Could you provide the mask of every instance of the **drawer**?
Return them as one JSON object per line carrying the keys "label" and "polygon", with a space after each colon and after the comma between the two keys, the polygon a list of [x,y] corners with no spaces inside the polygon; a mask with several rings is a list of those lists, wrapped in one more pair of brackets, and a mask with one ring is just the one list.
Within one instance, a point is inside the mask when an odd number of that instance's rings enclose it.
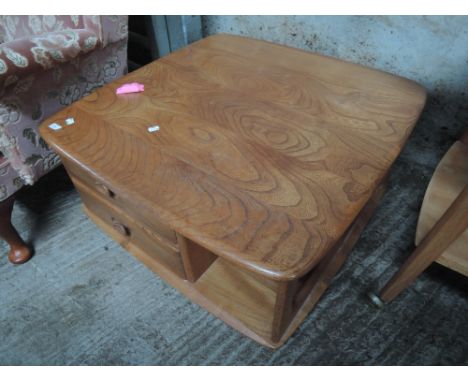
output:
{"label": "drawer", "polygon": [[85,206],[92,215],[96,215],[107,227],[112,233],[112,237],[118,241],[122,246],[128,249],[130,244],[134,245],[142,251],[158,264],[161,264],[172,271],[180,277],[186,278],[180,253],[173,247],[171,248],[148,228],[132,218],[118,208],[112,205],[104,198],[89,188],[80,181],[75,178],[74,182],[79,192]]}
{"label": "drawer", "polygon": [[76,164],[66,159],[61,158],[65,167],[72,180],[77,179],[83,183],[88,187],[95,191],[105,198],[109,203],[120,208],[129,215],[149,228],[156,234],[169,241],[170,243],[177,244],[177,239],[174,231],[162,223],[160,221],[154,213],[147,212],[147,210],[135,208],[126,200],[119,195],[109,186],[88,171]]}

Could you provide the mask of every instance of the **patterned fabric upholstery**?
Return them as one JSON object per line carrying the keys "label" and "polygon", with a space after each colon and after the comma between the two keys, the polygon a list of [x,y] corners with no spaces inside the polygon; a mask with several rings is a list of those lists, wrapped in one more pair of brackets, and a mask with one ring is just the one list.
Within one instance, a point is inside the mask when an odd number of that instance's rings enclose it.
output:
{"label": "patterned fabric upholstery", "polygon": [[38,133],[38,126],[44,119],[99,87],[125,74],[127,69],[127,16],[0,16],[0,150],[4,157],[0,162],[0,201],[5,199],[26,184],[33,184],[36,180],[59,164],[59,159],[47,146]]}

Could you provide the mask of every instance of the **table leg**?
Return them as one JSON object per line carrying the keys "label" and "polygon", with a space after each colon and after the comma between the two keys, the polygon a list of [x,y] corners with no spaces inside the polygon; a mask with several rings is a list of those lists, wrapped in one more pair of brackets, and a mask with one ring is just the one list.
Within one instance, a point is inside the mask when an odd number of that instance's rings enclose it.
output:
{"label": "table leg", "polygon": [[445,251],[454,240],[463,233],[468,226],[468,186],[465,186],[463,190],[440,219],[429,232],[417,248],[382,290],[378,296],[371,293],[369,296],[374,304],[380,308],[383,304],[392,300],[398,295],[412,282],[434,261]]}

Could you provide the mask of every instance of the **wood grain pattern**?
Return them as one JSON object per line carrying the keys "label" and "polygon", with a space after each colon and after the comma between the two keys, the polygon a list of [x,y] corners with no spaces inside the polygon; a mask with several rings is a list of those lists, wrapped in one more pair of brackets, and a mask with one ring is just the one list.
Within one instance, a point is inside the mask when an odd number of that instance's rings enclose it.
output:
{"label": "wood grain pattern", "polygon": [[333,278],[341,268],[346,260],[349,253],[359,238],[365,226],[373,214],[386,190],[386,180],[377,187],[369,201],[359,214],[351,226],[343,236],[315,268],[300,279],[284,283],[279,283],[277,302],[275,308],[275,320],[273,324],[272,339],[275,346],[280,346],[288,339],[317,303],[330,284]]}
{"label": "wood grain pattern", "polygon": [[[234,36],[219,35],[202,40],[136,71],[80,100],[44,123],[40,131],[48,143],[64,157],[80,163],[99,177],[136,209],[151,209],[170,228],[233,263],[262,275],[279,280],[290,280],[308,273],[325,255],[350,226],[401,150],[421,112],[425,101],[425,91],[418,85],[405,79],[353,64],[268,43]],[[115,89],[124,82],[144,82],[145,93],[116,96]],[[74,117],[76,124],[54,132],[46,127],[53,122],[63,123],[65,117]],[[149,134],[146,128],[156,124],[160,125],[160,132]]]}
{"label": "wood grain pattern", "polygon": [[77,180],[81,183],[85,184],[87,187],[103,196],[106,201],[120,208],[126,213],[131,215],[135,220],[139,221],[155,233],[164,243],[164,245],[169,247],[178,252],[176,233],[161,222],[153,211],[148,211],[148,209],[136,209],[131,206],[126,199],[122,198],[120,194],[116,193],[112,184],[106,183],[100,178],[87,169],[85,169],[79,164],[71,161],[65,158],[61,159],[68,173],[71,177],[73,181]]}
{"label": "wood grain pattern", "polygon": [[[468,144],[457,141],[447,152],[437,167],[432,177],[425,194],[418,221],[415,241],[418,246],[432,228],[448,209],[457,197],[468,184]],[[468,228],[435,260],[439,263],[467,276],[468,276]]]}

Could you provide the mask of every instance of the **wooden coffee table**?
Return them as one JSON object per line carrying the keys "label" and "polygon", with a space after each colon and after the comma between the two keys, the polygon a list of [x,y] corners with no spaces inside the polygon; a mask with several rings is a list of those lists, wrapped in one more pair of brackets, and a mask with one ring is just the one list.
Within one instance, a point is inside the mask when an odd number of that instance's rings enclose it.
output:
{"label": "wooden coffee table", "polygon": [[[95,223],[166,281],[187,297],[247,336],[269,347],[278,347],[290,336],[317,302],[345,260],[384,191],[384,180],[415,124],[425,103],[425,91],[414,82],[379,71],[291,48],[251,39],[226,35],[218,35],[204,39],[154,62],[96,91],[45,121],[41,128],[41,135],[60,155],[67,170],[80,193],[87,213]],[[143,93],[116,96],[115,89],[128,81],[146,85]],[[48,127],[56,122],[63,127],[55,131]],[[63,122],[71,116],[76,122],[69,126]],[[159,131],[149,132],[148,127],[159,125]]]}

